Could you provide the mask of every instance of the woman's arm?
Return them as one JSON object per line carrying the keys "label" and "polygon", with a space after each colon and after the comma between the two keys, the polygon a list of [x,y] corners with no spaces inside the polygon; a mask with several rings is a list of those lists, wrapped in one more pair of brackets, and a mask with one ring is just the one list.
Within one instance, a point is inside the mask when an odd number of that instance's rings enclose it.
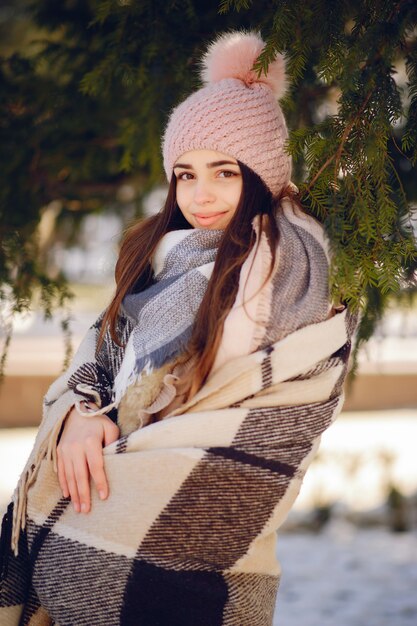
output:
{"label": "woman's arm", "polygon": [[[87,416],[80,413],[74,405],[68,414],[65,420],[57,448],[57,460],[58,478],[64,497],[71,497],[75,512],[89,513],[90,507],[90,475],[101,499],[106,499],[109,493],[108,484],[104,469],[103,455],[102,448],[117,440],[120,432],[118,426],[106,415]],[[95,410],[100,407],[89,401],[89,406]]]}
{"label": "woman's arm", "polygon": [[[123,357],[124,349],[113,341],[108,331],[105,335],[103,343],[97,351],[97,344],[103,318],[103,312],[86,333],[68,368],[49,388],[44,399],[44,413],[35,444],[35,450],[48,448],[47,457],[55,459],[59,481],[64,497],[70,496],[76,511],[88,511],[90,506],[90,491],[89,480],[90,474],[99,492],[103,492],[105,498],[108,494],[108,485],[103,469],[102,448],[118,438],[117,413],[114,409],[110,410],[113,383]],[[123,316],[119,319],[117,331],[122,344],[126,343],[131,330],[131,321]],[[89,407],[95,410],[100,409],[109,415],[84,415],[76,408],[77,404],[84,413],[83,402],[88,402]],[[34,454],[28,462],[28,467],[32,466]]]}

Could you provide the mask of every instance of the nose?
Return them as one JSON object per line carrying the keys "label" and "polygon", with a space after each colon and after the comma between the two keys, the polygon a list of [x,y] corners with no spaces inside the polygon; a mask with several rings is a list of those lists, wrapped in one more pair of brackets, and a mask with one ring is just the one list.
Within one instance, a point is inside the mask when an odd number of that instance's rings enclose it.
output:
{"label": "nose", "polygon": [[195,185],[194,198],[195,203],[201,205],[206,204],[213,201],[215,197],[209,185],[203,181],[200,181]]}

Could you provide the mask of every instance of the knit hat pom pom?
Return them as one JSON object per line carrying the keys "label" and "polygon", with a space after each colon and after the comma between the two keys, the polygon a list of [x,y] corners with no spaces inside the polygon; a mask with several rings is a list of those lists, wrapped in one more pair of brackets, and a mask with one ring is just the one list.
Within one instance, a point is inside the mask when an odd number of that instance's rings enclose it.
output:
{"label": "knit hat pom pom", "polygon": [[269,65],[267,75],[262,72],[259,77],[256,71],[252,69],[255,62],[264,48],[265,44],[259,33],[239,31],[225,33],[212,42],[202,59],[201,78],[205,84],[212,83],[228,78],[236,78],[242,80],[248,87],[254,83],[263,83],[269,85],[278,100],[284,95],[288,87],[285,69],[285,59],[283,55],[278,53],[275,58]]}

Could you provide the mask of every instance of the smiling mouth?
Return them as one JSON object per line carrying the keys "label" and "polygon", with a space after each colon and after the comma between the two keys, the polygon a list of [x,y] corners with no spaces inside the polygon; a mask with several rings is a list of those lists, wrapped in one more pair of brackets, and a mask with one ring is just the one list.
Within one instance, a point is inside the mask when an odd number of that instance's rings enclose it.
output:
{"label": "smiling mouth", "polygon": [[220,216],[227,212],[225,211],[221,211],[223,212],[218,212],[206,214],[202,214],[198,213],[194,214],[194,216],[201,219],[205,219]]}
{"label": "smiling mouth", "polygon": [[222,211],[224,212],[219,212],[207,214],[202,214],[200,213],[194,214],[194,218],[199,225],[203,227],[209,227],[218,222],[228,211]]}

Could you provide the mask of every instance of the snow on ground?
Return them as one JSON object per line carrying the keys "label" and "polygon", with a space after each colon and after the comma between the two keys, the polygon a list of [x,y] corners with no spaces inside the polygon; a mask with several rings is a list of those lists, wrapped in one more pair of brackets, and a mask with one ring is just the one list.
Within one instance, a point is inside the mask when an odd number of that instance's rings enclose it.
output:
{"label": "snow on ground", "polygon": [[278,542],[278,555],[282,569],[282,579],[277,599],[274,626],[417,626],[417,532],[393,533],[384,529],[358,529],[343,520],[335,520],[320,534],[281,533]]}

